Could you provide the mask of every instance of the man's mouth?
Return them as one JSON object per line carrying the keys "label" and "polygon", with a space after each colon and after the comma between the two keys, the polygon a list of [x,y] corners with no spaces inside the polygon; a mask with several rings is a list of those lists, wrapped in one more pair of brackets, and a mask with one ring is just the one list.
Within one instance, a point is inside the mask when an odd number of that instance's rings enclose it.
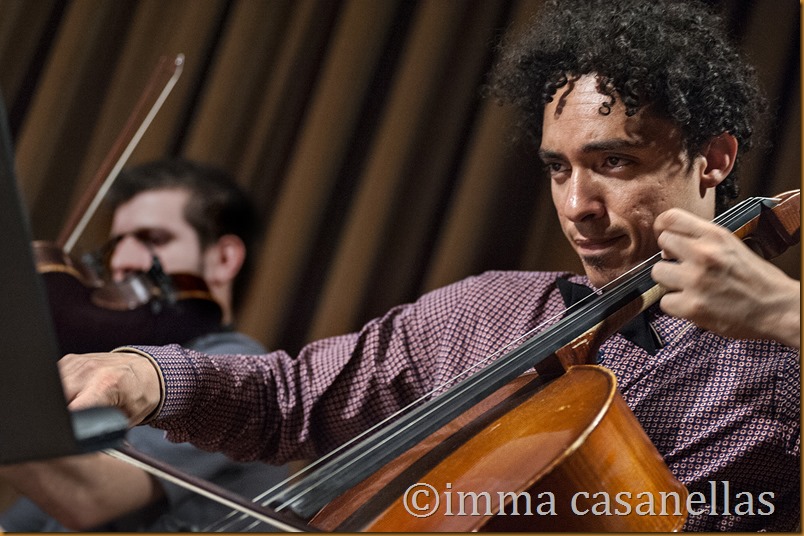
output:
{"label": "man's mouth", "polygon": [[620,236],[615,236],[617,237],[605,238],[576,238],[573,240],[576,246],[577,253],[580,255],[592,255],[602,253],[616,246],[619,241],[624,237]]}

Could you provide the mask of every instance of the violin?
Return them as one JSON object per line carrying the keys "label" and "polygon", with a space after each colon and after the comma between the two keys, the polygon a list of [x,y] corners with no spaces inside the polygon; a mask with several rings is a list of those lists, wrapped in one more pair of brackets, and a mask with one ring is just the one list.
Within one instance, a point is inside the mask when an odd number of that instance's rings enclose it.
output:
{"label": "violin", "polygon": [[160,345],[185,342],[220,328],[222,313],[202,278],[189,274],[165,274],[155,256],[151,271],[141,274],[132,274],[123,281],[111,281],[90,254],[78,260],[71,252],[103,198],[180,76],[185,58],[180,54],[174,58],[162,57],[127,122],[93,179],[90,186],[73,211],[55,243],[39,241],[33,243],[34,258],[38,272],[44,281],[51,308],[55,329],[62,353],[82,353],[112,350],[120,345],[133,343]]}
{"label": "violin", "polygon": [[181,344],[201,335],[221,329],[222,312],[202,278],[188,274],[173,274],[169,276],[163,272],[157,258],[148,272],[129,275],[125,280],[117,282],[101,276],[90,262],[76,260],[47,242],[34,242],[33,247],[37,270],[44,282],[56,333],[62,353],[86,353],[111,350],[134,341],[148,345]]}
{"label": "violin", "polygon": [[[612,372],[594,363],[599,345],[639,313],[656,303],[666,293],[651,277],[651,267],[662,258],[659,253],[600,295],[593,294],[566,311],[562,319],[439,395],[415,407],[406,414],[355,440],[302,471],[289,485],[254,504],[236,504],[223,493],[225,504],[282,530],[385,531],[681,531],[687,516],[685,487],[675,479],[618,392]],[[800,190],[769,198],[750,198],[715,219],[769,260],[800,241]],[[416,512],[416,507],[436,496],[445,501],[454,496],[452,506]],[[124,447],[115,455],[144,467],[154,462]],[[427,498],[412,499],[408,495],[418,482],[431,486]],[[460,491],[482,491],[469,499],[479,513],[466,513]],[[612,500],[610,510],[596,510],[595,493],[605,493]],[[646,493],[656,501],[654,511],[639,510]],[[208,487],[209,496],[220,493]]]}

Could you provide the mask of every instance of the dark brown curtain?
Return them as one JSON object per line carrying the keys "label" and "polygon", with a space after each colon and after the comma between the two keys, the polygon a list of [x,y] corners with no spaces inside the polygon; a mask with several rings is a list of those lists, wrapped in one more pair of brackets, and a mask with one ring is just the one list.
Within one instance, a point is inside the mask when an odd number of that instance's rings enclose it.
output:
{"label": "dark brown curtain", "polygon": [[[186,66],[179,82],[129,161],[133,163],[178,154],[228,168],[251,195],[261,214],[262,241],[252,253],[257,266],[239,314],[239,327],[272,348],[296,349],[309,340],[354,329],[373,316],[433,288],[488,269],[579,269],[555,221],[547,181],[537,174],[532,152],[508,144],[509,111],[480,98],[479,90],[494,59],[494,45],[505,30],[524,22],[541,1],[485,0],[0,0],[0,86],[8,109],[15,145],[17,171],[37,238],[53,240],[123,126],[160,55],[186,54]],[[736,38],[756,64],[777,116],[766,125],[772,146],[751,154],[743,173],[743,196],[772,194],[800,186],[800,6],[791,0],[721,1]],[[800,276],[800,248],[777,261],[790,275]],[[81,248],[93,248],[106,233],[100,221],[81,239]]]}

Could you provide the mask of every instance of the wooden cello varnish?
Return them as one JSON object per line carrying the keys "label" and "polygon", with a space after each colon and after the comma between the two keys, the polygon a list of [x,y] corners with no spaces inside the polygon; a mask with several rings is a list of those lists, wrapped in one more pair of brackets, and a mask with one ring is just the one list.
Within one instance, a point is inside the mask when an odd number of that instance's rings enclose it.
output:
{"label": "wooden cello varnish", "polygon": [[[405,532],[428,531],[678,531],[686,520],[686,488],[676,480],[618,392],[614,375],[605,368],[592,365],[573,366],[563,376],[544,386],[533,373],[523,376],[474,409],[389,464],[384,470],[326,507],[310,524],[319,529]],[[433,515],[414,516],[411,511],[432,501],[436,494],[440,503]],[[520,496],[516,515],[512,515],[511,500]],[[426,486],[430,495],[411,496]],[[530,496],[530,510],[526,507],[524,493]],[[404,491],[409,490],[406,507]],[[608,500],[608,513],[603,501]]]}
{"label": "wooden cello varnish", "polygon": [[[600,344],[625,322],[657,301],[665,291],[650,278],[651,262],[611,289],[567,313],[559,321],[434,398],[420,404],[368,436],[356,441],[269,497],[255,514],[247,504],[237,508],[260,519],[279,521],[284,530],[312,530],[381,532],[556,531],[590,532],[675,531],[683,529],[688,509],[686,488],[676,480],[618,392],[613,373],[590,363]],[[800,191],[791,191],[773,198],[751,198],[726,211],[714,221],[744,240],[763,238],[755,249],[768,259],[800,240]],[[410,496],[422,487],[428,487],[441,503],[436,509],[425,510]],[[530,497],[530,511],[523,502],[524,492]],[[513,497],[519,497],[514,515]]]}

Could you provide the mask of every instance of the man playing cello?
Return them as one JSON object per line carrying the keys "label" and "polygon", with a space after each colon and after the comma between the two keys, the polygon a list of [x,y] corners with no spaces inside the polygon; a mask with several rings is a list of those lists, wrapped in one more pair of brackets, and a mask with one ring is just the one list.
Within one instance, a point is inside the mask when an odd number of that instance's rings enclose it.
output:
{"label": "man playing cello", "polygon": [[[621,393],[677,478],[709,501],[687,521],[687,530],[793,530],[800,513],[800,285],[710,221],[736,197],[738,156],[751,146],[755,119],[764,106],[752,70],[726,41],[718,18],[699,2],[554,0],[549,2],[526,33],[505,45],[489,93],[520,107],[524,130],[549,173],[554,205],[565,235],[583,263],[585,275],[535,272],[488,272],[439,289],[366,324],[359,332],[311,343],[295,357],[281,351],[240,358],[211,356],[175,346],[126,348],[115,354],[70,355],[61,360],[63,380],[71,408],[111,404],[122,408],[135,424],[145,422],[167,431],[168,437],[238,457],[277,463],[324,454],[478,362],[567,308],[561,293],[571,294],[572,283],[598,290],[661,250],[666,259],[653,268],[653,277],[669,291],[660,304],[646,311],[647,337],[636,342],[617,333],[600,346],[599,362],[617,374]],[[709,491],[712,483],[726,482],[744,507],[727,509]],[[761,495],[771,498],[771,509],[746,502]]]}

